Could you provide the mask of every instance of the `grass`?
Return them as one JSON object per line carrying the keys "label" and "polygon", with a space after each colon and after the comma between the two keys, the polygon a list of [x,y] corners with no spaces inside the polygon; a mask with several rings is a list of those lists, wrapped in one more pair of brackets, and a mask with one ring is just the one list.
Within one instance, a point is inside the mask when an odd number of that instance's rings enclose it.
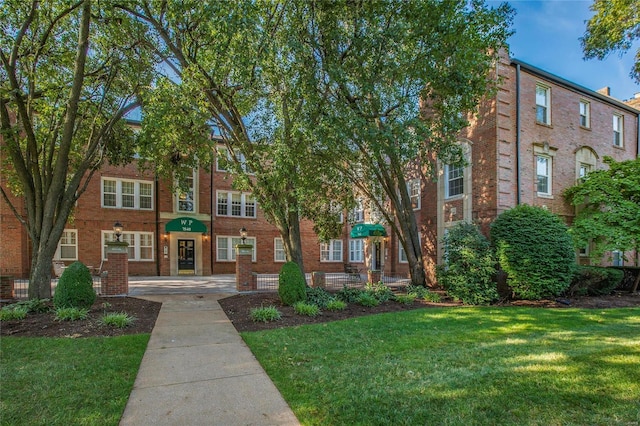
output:
{"label": "grass", "polygon": [[0,376],[2,380],[0,396],[1,425],[118,425],[129,396],[150,335],[141,334],[105,338],[31,338],[3,337],[0,352]]}
{"label": "grass", "polygon": [[640,308],[602,310],[501,308],[441,308],[376,315],[331,323],[241,334],[303,424],[308,425],[346,424],[354,425],[632,425],[640,421]]}

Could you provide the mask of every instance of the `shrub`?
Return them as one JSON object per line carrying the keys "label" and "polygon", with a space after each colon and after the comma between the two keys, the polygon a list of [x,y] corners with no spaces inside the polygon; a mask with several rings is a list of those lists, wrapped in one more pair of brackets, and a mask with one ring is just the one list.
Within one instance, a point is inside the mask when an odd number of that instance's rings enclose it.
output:
{"label": "shrub", "polygon": [[114,312],[103,315],[99,323],[106,326],[110,326],[118,328],[124,328],[131,325],[135,322],[136,318],[124,312]]}
{"label": "shrub", "polygon": [[417,299],[421,299],[427,301],[437,303],[441,301],[441,296],[437,293],[431,291],[425,287],[421,286],[416,286],[411,284],[406,287],[407,294],[415,294]]}
{"label": "shrub", "polygon": [[85,265],[80,262],[74,262],[65,269],[58,282],[53,299],[54,306],[57,308],[90,308],[96,300],[96,294],[93,288],[93,281],[89,270]]}
{"label": "shrub", "polygon": [[522,205],[501,213],[491,225],[491,240],[497,252],[498,261],[501,268],[507,275],[507,283],[516,298],[535,300],[559,295],[569,287],[575,265],[575,257],[573,243],[567,227],[558,216],[542,208]]}
{"label": "shrub", "polygon": [[70,321],[83,320],[87,318],[89,310],[81,308],[73,307],[62,307],[55,310],[55,320],[60,321]]}
{"label": "shrub", "polygon": [[394,298],[394,295],[392,290],[381,281],[376,283],[367,283],[365,286],[365,291],[373,296],[380,302],[385,302]]}
{"label": "shrub", "polygon": [[28,311],[26,307],[14,305],[4,306],[0,311],[0,321],[19,320],[24,319],[27,315]]}
{"label": "shrub", "polygon": [[417,294],[415,293],[407,293],[409,294],[404,294],[396,295],[396,300],[400,303],[408,305],[413,303],[417,298]]}
{"label": "shrub", "polygon": [[326,308],[327,304],[335,298],[331,295],[332,294],[321,288],[316,288],[306,287],[306,302],[315,305],[322,309]]}
{"label": "shrub", "polygon": [[336,297],[340,300],[346,303],[357,303],[358,299],[364,290],[358,288],[348,287],[345,285],[342,290],[336,293]]}
{"label": "shrub", "polygon": [[250,310],[250,318],[255,322],[268,322],[277,320],[281,319],[281,312],[274,306],[270,306],[266,307],[254,308]]}
{"label": "shrub", "polygon": [[339,311],[343,310],[347,307],[347,303],[341,300],[333,298],[335,299],[333,299],[327,303],[326,308],[327,310],[334,311]]}
{"label": "shrub", "polygon": [[575,271],[569,288],[566,294],[573,295],[587,295],[594,296],[611,294],[615,288],[619,286],[624,276],[624,271],[616,269],[592,266],[578,266]]}
{"label": "shrub", "polygon": [[356,302],[357,303],[363,306],[369,307],[373,307],[378,306],[380,302],[379,301],[376,297],[371,294],[367,292],[361,292],[359,296],[357,297]]}
{"label": "shrub", "polygon": [[279,276],[279,282],[278,293],[282,303],[290,306],[300,301],[305,301],[307,296],[306,289],[306,281],[297,263],[293,262],[287,262],[282,267]]}
{"label": "shrub", "polygon": [[314,317],[320,314],[320,310],[318,306],[304,302],[296,302],[293,306],[295,313],[307,316]]}
{"label": "shrub", "polygon": [[437,267],[437,275],[438,281],[451,297],[466,304],[475,305],[489,304],[499,298],[496,284],[492,279],[495,274],[495,262],[489,242],[481,233],[477,226],[469,223],[462,223],[451,228],[443,238],[443,242],[446,252],[446,265]]}
{"label": "shrub", "polygon": [[48,299],[31,299],[27,300],[23,300],[9,306],[21,307],[25,308],[28,313],[44,313],[50,311],[51,308],[49,302],[51,301]]}

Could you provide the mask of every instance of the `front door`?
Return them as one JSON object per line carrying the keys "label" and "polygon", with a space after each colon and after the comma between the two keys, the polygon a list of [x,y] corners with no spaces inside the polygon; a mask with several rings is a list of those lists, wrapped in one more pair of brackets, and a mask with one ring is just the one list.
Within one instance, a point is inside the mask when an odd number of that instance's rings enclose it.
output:
{"label": "front door", "polygon": [[195,241],[191,239],[178,239],[178,274],[186,274],[191,275],[195,274]]}
{"label": "front door", "polygon": [[382,270],[383,265],[382,264],[382,258],[381,253],[382,255],[381,245],[380,241],[376,241],[372,243],[371,270],[375,270],[378,271]]}

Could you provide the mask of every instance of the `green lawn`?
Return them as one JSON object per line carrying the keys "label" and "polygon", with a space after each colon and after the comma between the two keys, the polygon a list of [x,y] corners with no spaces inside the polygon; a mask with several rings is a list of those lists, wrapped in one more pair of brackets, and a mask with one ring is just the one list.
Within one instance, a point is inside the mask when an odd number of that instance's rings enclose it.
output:
{"label": "green lawn", "polygon": [[426,309],[372,316],[325,324],[241,334],[304,425],[638,425],[640,421],[640,308],[602,310],[501,308]]}
{"label": "green lawn", "polygon": [[0,346],[0,424],[8,425],[118,425],[135,380],[150,334],[103,338],[29,338],[3,337]]}

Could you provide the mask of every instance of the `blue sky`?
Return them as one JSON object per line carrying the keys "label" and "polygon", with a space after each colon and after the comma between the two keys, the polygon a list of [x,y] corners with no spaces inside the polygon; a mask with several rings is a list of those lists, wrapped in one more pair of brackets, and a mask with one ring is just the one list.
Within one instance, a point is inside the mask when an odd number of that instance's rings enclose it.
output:
{"label": "blue sky", "polygon": [[[594,59],[584,61],[579,38],[584,35],[587,20],[594,14],[589,10],[592,0],[551,0],[543,1],[517,0],[508,2],[517,11],[513,26],[515,33],[509,40],[511,55],[513,57],[592,90],[597,90],[606,86],[611,87],[611,96],[621,100],[632,98],[636,92],[640,92],[640,86],[633,81],[629,75],[634,59],[635,51],[638,47],[638,42],[621,57],[616,51],[602,61]],[[486,3],[494,7],[501,2],[491,0]]]}

